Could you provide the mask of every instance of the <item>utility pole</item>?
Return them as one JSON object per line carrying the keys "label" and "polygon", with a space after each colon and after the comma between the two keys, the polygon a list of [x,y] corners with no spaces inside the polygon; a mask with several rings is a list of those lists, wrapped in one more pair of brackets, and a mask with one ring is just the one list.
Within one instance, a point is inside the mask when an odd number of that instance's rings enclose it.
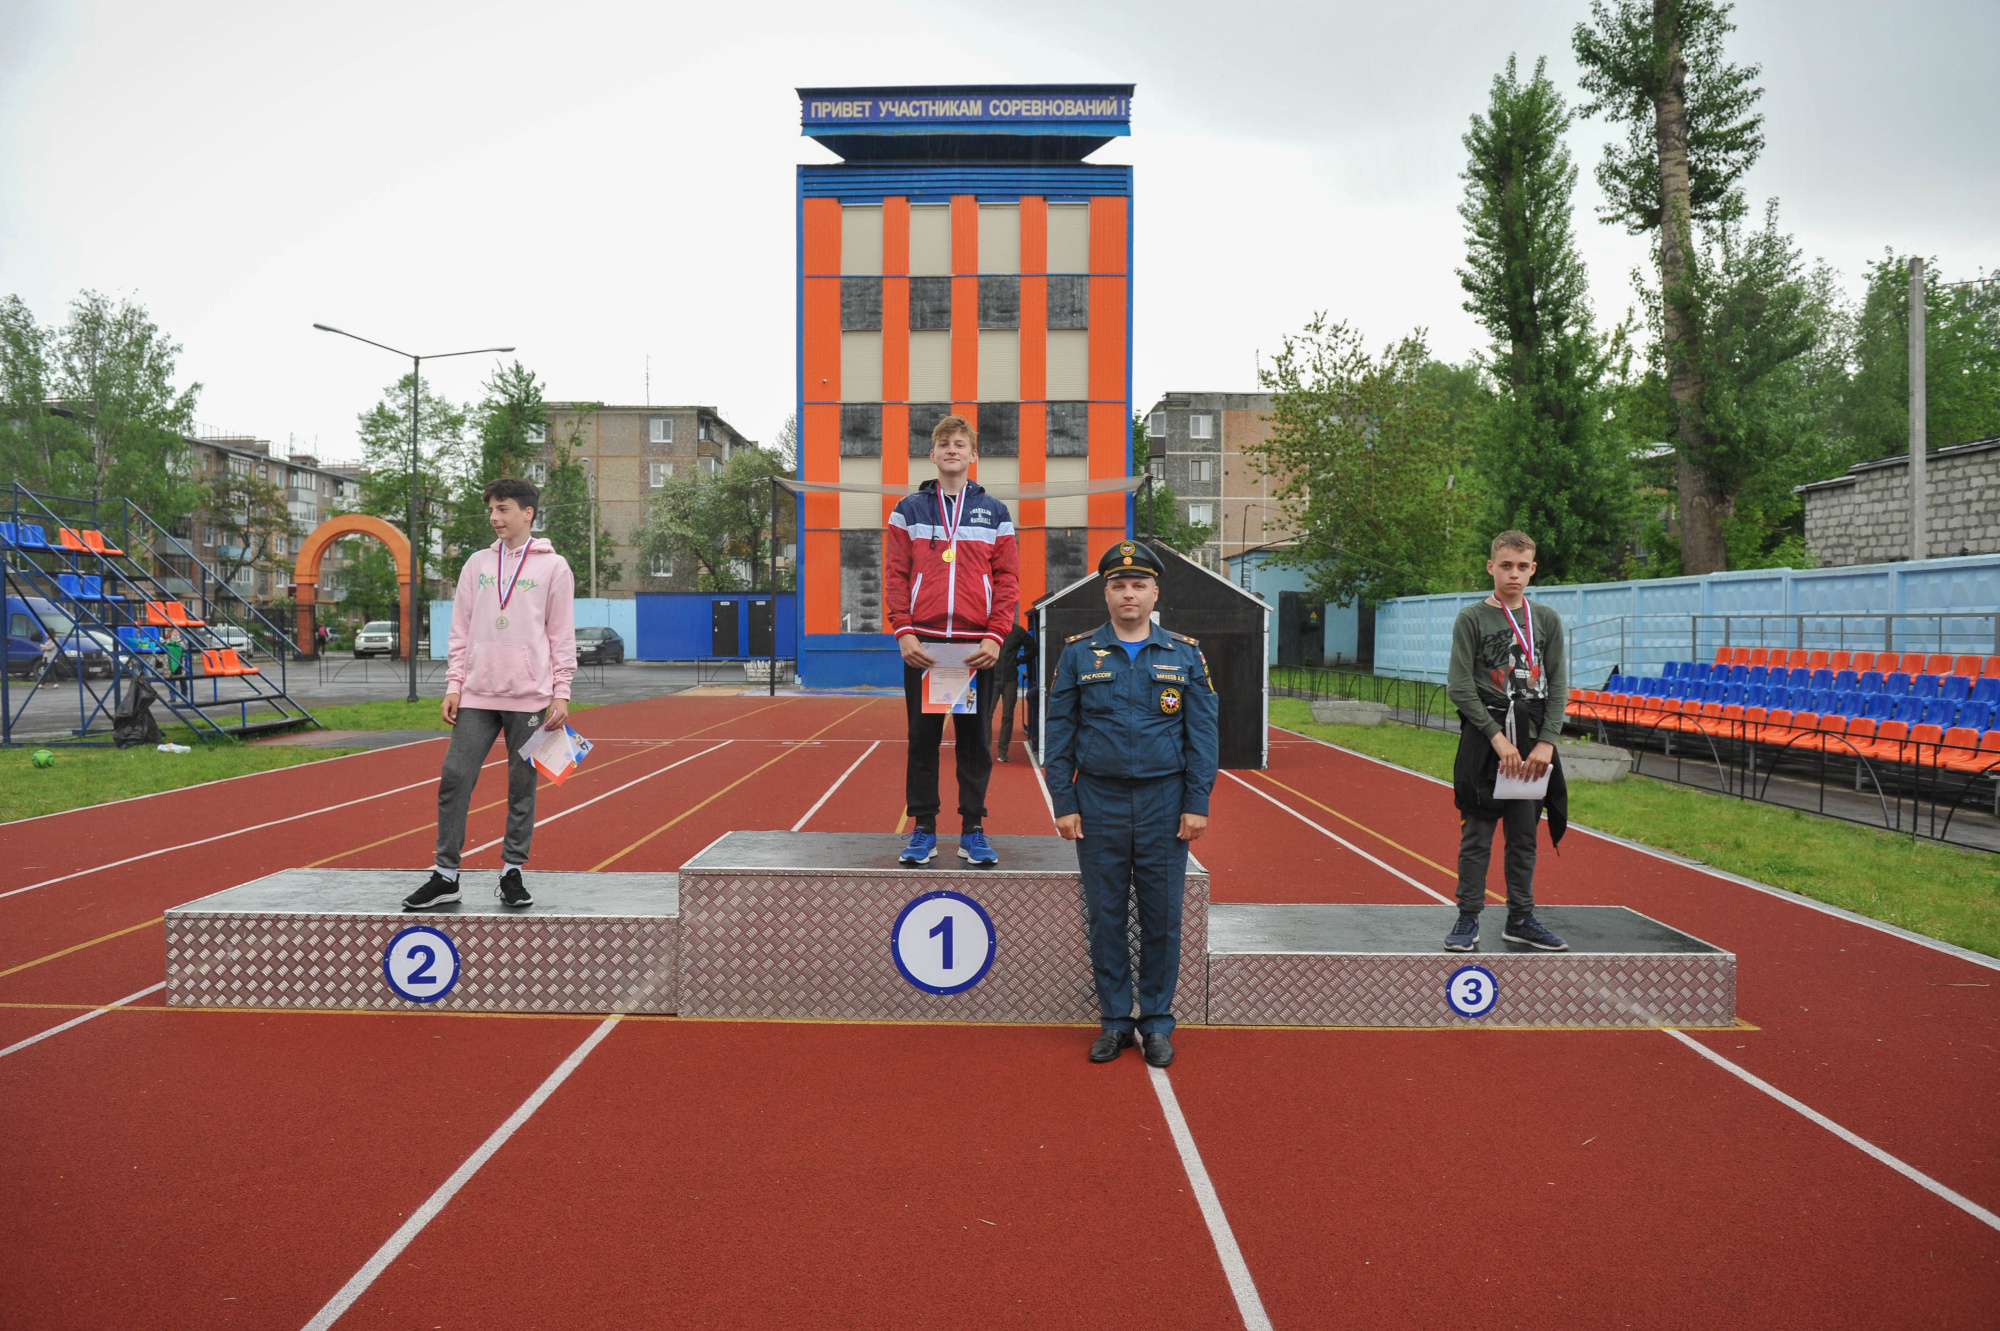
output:
{"label": "utility pole", "polygon": [[1910,460],[1909,469],[1909,487],[1911,510],[1911,559],[1926,559],[1928,550],[1927,522],[1926,431],[1926,311],[1924,259],[1913,256],[1909,262],[1908,329],[1909,431]]}

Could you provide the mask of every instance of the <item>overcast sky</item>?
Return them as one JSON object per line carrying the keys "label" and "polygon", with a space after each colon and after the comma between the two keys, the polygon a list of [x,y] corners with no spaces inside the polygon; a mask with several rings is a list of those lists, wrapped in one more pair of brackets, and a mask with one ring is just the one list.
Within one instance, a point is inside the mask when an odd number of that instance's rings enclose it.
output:
{"label": "overcast sky", "polygon": [[[1254,390],[1257,359],[1321,308],[1381,341],[1421,325],[1439,354],[1459,360],[1483,344],[1461,307],[1460,138],[1507,56],[1547,57],[1555,81],[1576,101],[1568,35],[1586,3],[1054,3],[665,4],[610,0],[479,5],[411,0],[315,5],[0,0],[0,293],[16,292],[51,324],[82,287],[137,298],[183,346],[182,381],[199,380],[202,427],[313,446],[323,458],[356,458],[355,419],[401,371],[388,355],[310,329],[322,321],[419,353],[512,343],[554,397],[629,403],[651,402],[712,404],[749,436],[771,440],[793,400],[794,164],[833,159],[798,136],[797,86],[1000,81],[1134,81],[1133,133],[1094,159],[1136,164],[1136,408],[1171,390]],[[1781,2],[1740,5],[1733,57],[1762,65],[1769,146],[1748,183],[1753,200],[1778,196],[1783,225],[1851,282],[1886,247],[1932,255],[1953,278],[2000,266],[2000,4]],[[1608,131],[1587,122],[1571,137],[1582,171],[1578,230],[1603,322],[1624,314],[1644,243],[1595,221],[1594,166]],[[491,357],[440,362],[433,382],[455,399],[475,398]]]}

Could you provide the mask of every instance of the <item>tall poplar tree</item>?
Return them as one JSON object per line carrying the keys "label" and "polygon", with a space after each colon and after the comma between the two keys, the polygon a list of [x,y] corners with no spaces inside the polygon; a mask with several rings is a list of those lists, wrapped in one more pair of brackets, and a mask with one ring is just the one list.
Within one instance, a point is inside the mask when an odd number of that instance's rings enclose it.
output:
{"label": "tall poplar tree", "polygon": [[1500,396],[1485,418],[1477,456],[1492,529],[1519,528],[1536,537],[1543,578],[1552,581],[1580,581],[1609,572],[1624,541],[1633,488],[1614,438],[1604,426],[1604,351],[1593,329],[1585,269],[1570,224],[1577,171],[1563,140],[1572,116],[1538,59],[1532,79],[1522,83],[1513,57],[1494,79],[1486,115],[1475,115],[1463,142],[1469,157],[1460,214],[1467,230],[1467,267],[1458,270],[1468,311],[1481,321],[1494,341],[1490,362]]}
{"label": "tall poplar tree", "polygon": [[1626,142],[1608,146],[1596,176],[1607,198],[1601,220],[1625,225],[1632,234],[1656,233],[1663,350],[1676,453],[1683,568],[1691,574],[1717,571],[1727,567],[1726,528],[1735,504],[1704,406],[1695,226],[1739,220],[1745,210],[1738,184],[1763,147],[1762,115],[1756,114],[1758,66],[1733,66],[1723,54],[1732,5],[1709,0],[1593,0],[1591,24],[1577,24],[1572,37],[1584,89],[1593,99],[1579,111],[1626,125]]}

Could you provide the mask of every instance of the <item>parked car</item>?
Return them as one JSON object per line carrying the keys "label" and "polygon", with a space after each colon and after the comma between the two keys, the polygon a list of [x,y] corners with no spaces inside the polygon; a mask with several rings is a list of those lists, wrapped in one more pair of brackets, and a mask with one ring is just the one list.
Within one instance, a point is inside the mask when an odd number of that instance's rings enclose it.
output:
{"label": "parked car", "polygon": [[113,671],[112,655],[92,631],[79,629],[74,620],[43,597],[6,597],[6,670],[15,676],[30,677],[40,673],[45,656],[43,642],[52,637],[56,644],[56,659],[51,674],[59,678],[73,677],[80,671],[87,676],[108,677]]}
{"label": "parked car", "polygon": [[621,664],[625,657],[625,646],[621,636],[614,630],[607,627],[586,627],[577,629],[575,635],[578,664],[595,663]]}
{"label": "parked car", "polygon": [[209,641],[203,644],[211,649],[224,648],[236,650],[242,658],[247,660],[255,649],[255,641],[246,629],[234,625],[209,625],[199,633]]}
{"label": "parked car", "polygon": [[355,637],[353,655],[358,659],[379,656],[395,656],[399,654],[400,642],[399,625],[394,621],[372,621],[364,624]]}

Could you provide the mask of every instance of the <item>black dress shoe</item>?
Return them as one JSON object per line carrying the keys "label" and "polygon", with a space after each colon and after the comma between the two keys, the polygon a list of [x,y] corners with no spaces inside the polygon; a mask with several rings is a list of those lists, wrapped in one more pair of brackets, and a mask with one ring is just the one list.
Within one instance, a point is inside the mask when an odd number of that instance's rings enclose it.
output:
{"label": "black dress shoe", "polygon": [[1106,1029],[1094,1040],[1089,1049],[1089,1060],[1094,1063],[1105,1063],[1117,1059],[1123,1049],[1136,1043],[1131,1031]]}
{"label": "black dress shoe", "polygon": [[1143,1056],[1150,1067],[1165,1068],[1174,1061],[1175,1052],[1168,1035],[1162,1031],[1143,1035]]}

